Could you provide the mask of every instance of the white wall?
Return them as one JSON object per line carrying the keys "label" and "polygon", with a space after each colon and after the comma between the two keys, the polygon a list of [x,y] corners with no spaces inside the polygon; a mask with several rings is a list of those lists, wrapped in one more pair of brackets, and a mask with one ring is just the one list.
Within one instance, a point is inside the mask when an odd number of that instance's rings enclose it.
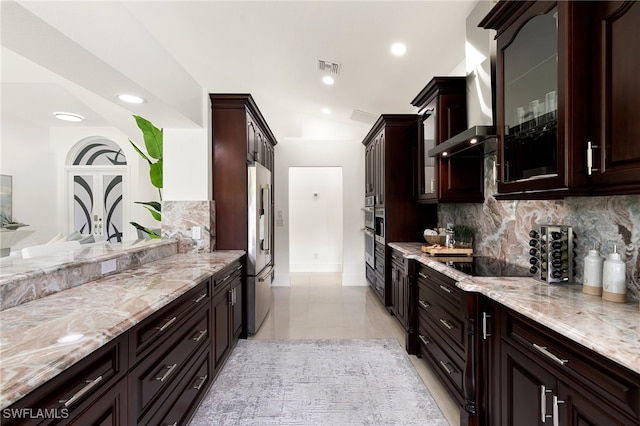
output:
{"label": "white wall", "polygon": [[283,212],[283,226],[275,225],[275,285],[289,285],[289,266],[290,258],[288,213],[289,205],[288,171],[290,167],[313,167],[318,166],[341,167],[343,174],[343,222],[342,226],[343,240],[343,285],[367,285],[364,273],[365,269],[364,256],[364,243],[362,231],[364,218],[362,209],[364,202],[364,146],[361,142],[369,129],[363,127],[360,131],[356,130],[350,139],[318,140],[281,140],[275,148],[275,186],[274,190],[276,219],[279,210]]}
{"label": "white wall", "polygon": [[[127,136],[115,128],[61,127],[46,129],[35,128],[18,120],[5,120],[2,124],[2,147],[0,173],[13,176],[13,213],[14,219],[30,225],[26,230],[34,230],[33,234],[15,246],[13,250],[28,246],[45,243],[57,234],[66,232],[68,212],[65,168],[67,156],[74,145],[86,137],[99,136],[113,140],[123,148],[129,165],[129,178],[127,182],[131,200],[129,204],[131,219],[144,225],[158,226],[143,206],[133,206],[133,201],[149,201],[158,199],[157,190],[149,184],[148,167],[129,144]],[[124,240],[135,239],[135,229],[128,224],[125,228]],[[141,134],[138,140],[134,136],[134,142],[143,145]]]}
{"label": "white wall", "polygon": [[290,272],[342,272],[343,254],[342,214],[343,215],[342,167],[289,167],[289,226]]}
{"label": "white wall", "polygon": [[209,165],[211,161],[209,131],[205,129],[163,129],[163,139],[164,177],[163,200],[168,201],[198,201],[209,200],[209,183],[210,178]]}
{"label": "white wall", "polygon": [[57,188],[56,153],[52,148],[49,142],[49,132],[47,128],[39,128],[17,120],[3,119],[2,128],[2,137],[0,161],[0,174],[13,176],[13,220],[30,225],[23,230],[36,231],[15,246],[16,249],[46,241],[56,234],[55,229],[58,225],[60,214],[58,206]]}

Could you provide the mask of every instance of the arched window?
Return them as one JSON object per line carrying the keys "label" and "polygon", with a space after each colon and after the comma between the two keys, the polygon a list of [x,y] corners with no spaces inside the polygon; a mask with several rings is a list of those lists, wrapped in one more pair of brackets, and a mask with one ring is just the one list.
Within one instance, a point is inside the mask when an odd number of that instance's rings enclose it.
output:
{"label": "arched window", "polygon": [[117,143],[109,139],[97,136],[83,139],[73,147],[67,161],[67,187],[71,196],[69,201],[71,216],[67,222],[72,232],[78,232],[84,236],[93,236],[94,241],[122,242],[124,226],[128,221],[125,217],[124,200],[126,193],[127,162],[125,154]]}

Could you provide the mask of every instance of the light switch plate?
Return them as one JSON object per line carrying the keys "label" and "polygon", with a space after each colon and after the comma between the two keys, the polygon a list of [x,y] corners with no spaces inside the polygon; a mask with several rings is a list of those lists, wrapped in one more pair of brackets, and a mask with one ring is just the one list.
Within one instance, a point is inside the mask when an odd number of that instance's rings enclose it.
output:
{"label": "light switch plate", "polygon": [[116,270],[116,259],[110,259],[112,260],[103,261],[101,264],[101,270],[103,275],[113,272]]}

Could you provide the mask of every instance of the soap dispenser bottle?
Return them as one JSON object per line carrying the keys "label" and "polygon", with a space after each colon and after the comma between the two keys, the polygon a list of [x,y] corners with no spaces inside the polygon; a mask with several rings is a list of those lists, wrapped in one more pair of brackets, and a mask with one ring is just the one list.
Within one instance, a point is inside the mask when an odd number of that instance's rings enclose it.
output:
{"label": "soap dispenser bottle", "polygon": [[603,288],[602,298],[609,301],[623,303],[627,302],[627,294],[625,268],[625,264],[622,260],[620,255],[617,251],[617,248],[614,244],[614,250],[604,262],[603,269],[603,276],[602,280]]}
{"label": "soap dispenser bottle", "polygon": [[594,242],[593,249],[589,250],[588,254],[584,259],[583,293],[595,295],[601,296],[602,292],[603,264],[604,260],[596,248],[596,244]]}

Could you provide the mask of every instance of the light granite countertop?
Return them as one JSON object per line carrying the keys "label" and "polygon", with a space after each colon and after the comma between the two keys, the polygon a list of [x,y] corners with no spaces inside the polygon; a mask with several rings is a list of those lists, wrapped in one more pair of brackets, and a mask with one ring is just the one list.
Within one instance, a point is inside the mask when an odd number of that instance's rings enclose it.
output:
{"label": "light granite countertop", "polygon": [[[5,408],[127,330],[245,254],[241,251],[217,251],[205,254],[175,254],[150,263],[71,288],[0,311],[0,408]],[[75,340],[64,342],[69,336],[75,336]]]}
{"label": "light granite countertop", "polygon": [[390,247],[400,251],[408,258],[414,259],[456,280],[458,287],[465,291],[480,293],[501,304],[528,317],[570,339],[640,374],[640,313],[638,302],[618,303],[606,301],[600,297],[582,293],[582,285],[552,285],[533,278],[497,277],[473,277],[456,270],[426,254],[421,251],[421,243],[389,243]]}

